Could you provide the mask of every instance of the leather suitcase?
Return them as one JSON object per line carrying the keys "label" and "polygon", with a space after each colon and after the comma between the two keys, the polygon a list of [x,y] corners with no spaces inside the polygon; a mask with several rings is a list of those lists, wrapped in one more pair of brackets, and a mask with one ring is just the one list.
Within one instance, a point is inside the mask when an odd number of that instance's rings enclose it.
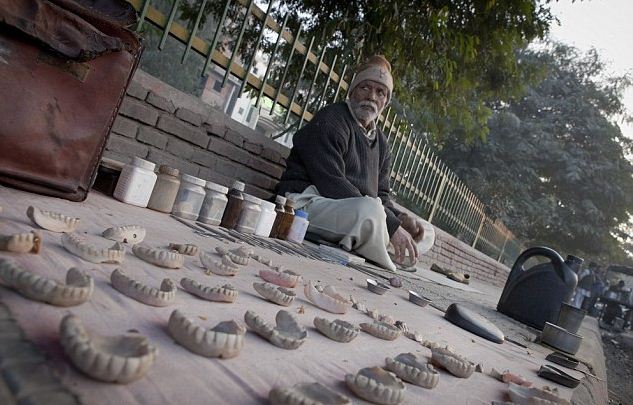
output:
{"label": "leather suitcase", "polygon": [[98,165],[112,125],[124,96],[128,84],[137,66],[142,50],[141,43],[136,35],[122,26],[134,22],[135,13],[128,4],[115,0],[0,0],[0,182],[17,188],[76,201],[84,200],[97,172]]}

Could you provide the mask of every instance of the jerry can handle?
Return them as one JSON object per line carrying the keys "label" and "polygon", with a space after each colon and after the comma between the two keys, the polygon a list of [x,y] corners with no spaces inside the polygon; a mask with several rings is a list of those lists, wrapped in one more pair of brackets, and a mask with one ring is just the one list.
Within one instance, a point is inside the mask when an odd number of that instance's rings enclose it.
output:
{"label": "jerry can handle", "polygon": [[549,259],[552,263],[556,272],[561,279],[564,280],[564,272],[562,267],[564,263],[563,258],[554,250],[550,248],[542,246],[537,247],[533,247],[526,250],[518,257],[509,276],[509,282],[516,278],[520,274],[525,271],[523,266],[526,261],[532,257],[537,256],[543,256]]}
{"label": "jerry can handle", "polygon": [[562,266],[564,262],[561,256],[557,252],[552,249],[547,247],[540,246],[538,247],[533,247],[526,250],[518,257],[513,266],[507,280],[501,295],[498,306],[505,302],[510,291],[510,287],[515,280],[524,272],[526,271],[523,266],[528,259],[535,256],[543,256],[549,258],[551,261],[555,270],[560,278],[564,280],[564,272]]}

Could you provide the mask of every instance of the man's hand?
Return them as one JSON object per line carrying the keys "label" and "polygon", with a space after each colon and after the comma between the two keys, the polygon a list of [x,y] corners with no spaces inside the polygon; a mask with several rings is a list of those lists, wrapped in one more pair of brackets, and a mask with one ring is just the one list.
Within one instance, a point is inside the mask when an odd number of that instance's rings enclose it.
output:
{"label": "man's hand", "polygon": [[411,235],[415,242],[420,242],[424,235],[424,231],[422,223],[420,220],[416,220],[414,217],[410,216],[405,213],[401,213],[398,218],[402,221],[401,226],[405,230]]}
{"label": "man's hand", "polygon": [[395,253],[394,263],[399,264],[405,264],[404,261],[406,252],[408,252],[410,260],[408,264],[412,265],[417,262],[418,256],[417,246],[410,233],[401,226],[400,225],[392,236],[390,240],[394,247]]}

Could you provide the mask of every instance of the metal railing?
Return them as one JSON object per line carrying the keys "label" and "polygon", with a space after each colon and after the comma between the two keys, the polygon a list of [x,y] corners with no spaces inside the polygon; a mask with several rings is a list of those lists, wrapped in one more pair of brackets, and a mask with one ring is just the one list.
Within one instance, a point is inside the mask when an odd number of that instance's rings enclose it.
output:
{"label": "metal railing", "polygon": [[[259,107],[267,99],[271,115],[279,105],[285,112],[281,118],[285,126],[292,119],[294,128],[299,128],[313,118],[313,113],[326,104],[341,100],[351,81],[348,65],[336,62],[343,59],[324,46],[315,46],[315,39],[311,38],[307,45],[301,40],[302,26],[292,32],[287,27],[289,13],[286,14],[281,25],[271,17],[274,1],[264,11],[251,0],[226,0],[212,37],[209,41],[197,35],[207,0],[200,1],[193,25],[189,29],[175,20],[180,3],[188,0],[174,0],[167,15],[155,8],[150,0],[127,0],[141,14],[136,28],[139,32],[145,24],[150,23],[161,31],[161,38],[157,48],[162,49],[168,37],[172,37],[184,45],[182,61],[186,60],[191,52],[199,54],[205,60],[201,75],[206,75],[212,63],[225,71],[221,86],[225,86],[231,74],[241,82],[238,95],[247,90],[252,90],[254,106]],[[399,201],[422,217],[491,257],[506,264],[511,264],[518,255],[521,245],[501,222],[491,219],[485,214],[484,205],[439,158],[426,143],[423,135],[416,133],[409,123],[389,108],[379,117],[379,125],[388,138],[392,155],[392,189]],[[265,73],[261,77],[251,72],[257,51],[261,51],[264,41],[268,41],[269,55]],[[233,45],[230,51],[222,52],[218,45],[227,37],[227,22],[240,29],[237,37],[232,33]],[[248,56],[242,52],[245,29],[253,31],[257,27],[259,32]],[[241,8],[242,13],[234,13],[233,19],[228,18],[231,6]]]}

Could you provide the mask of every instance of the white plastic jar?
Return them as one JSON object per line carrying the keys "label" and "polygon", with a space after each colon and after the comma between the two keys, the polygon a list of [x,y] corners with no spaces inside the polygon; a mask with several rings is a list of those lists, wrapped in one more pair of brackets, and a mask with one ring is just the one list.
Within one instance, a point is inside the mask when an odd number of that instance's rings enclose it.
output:
{"label": "white plastic jar", "polygon": [[249,194],[243,194],[244,202],[235,230],[243,233],[250,234],[254,233],[261,214],[261,209],[260,205],[262,200]]}
{"label": "white plastic jar", "polygon": [[180,187],[176,198],[172,212],[173,215],[183,218],[193,220],[197,219],[206,195],[204,187],[206,183],[206,181],[197,177],[185,174],[182,174]]}
{"label": "white plastic jar", "polygon": [[286,239],[289,241],[297,243],[302,243],[305,237],[309,223],[308,218],[308,213],[302,210],[296,210],[294,218]]}
{"label": "white plastic jar", "polygon": [[267,201],[261,200],[261,213],[255,230],[255,234],[259,236],[265,237],[269,237],[277,214],[275,210],[275,204]]}
{"label": "white plastic jar", "polygon": [[228,192],[228,188],[224,186],[208,181],[207,180],[205,187],[206,195],[198,217],[198,221],[212,225],[219,225],[228,201],[226,194]]}
{"label": "white plastic jar", "polygon": [[113,195],[114,199],[133,205],[141,207],[146,207],[150,198],[158,176],[154,172],[155,164],[135,156],[131,164],[126,164],[123,168],[115,189]]}

